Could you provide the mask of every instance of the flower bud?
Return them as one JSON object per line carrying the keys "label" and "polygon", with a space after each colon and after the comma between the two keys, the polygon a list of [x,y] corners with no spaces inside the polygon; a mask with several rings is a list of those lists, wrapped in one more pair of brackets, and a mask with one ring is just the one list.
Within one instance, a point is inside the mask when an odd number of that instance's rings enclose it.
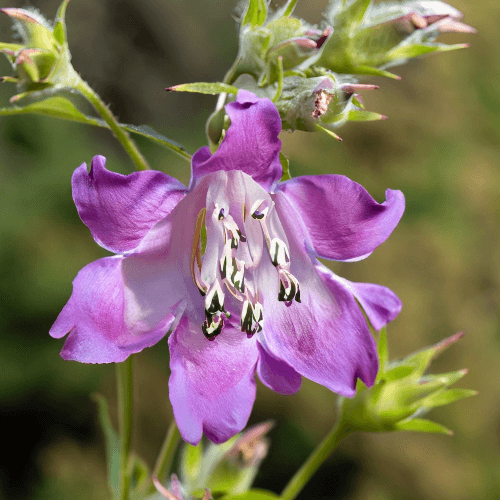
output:
{"label": "flower bud", "polygon": [[249,490],[261,463],[268,453],[268,440],[264,437],[272,427],[272,422],[265,422],[249,429],[220,445],[210,444],[205,451],[201,443],[195,447],[190,445],[185,446],[181,460],[181,475],[183,484],[192,496],[199,496],[205,488],[209,488],[216,498],[222,494],[237,494],[244,493]]}
{"label": "flower bud", "polygon": [[275,103],[280,113],[283,128],[291,130],[315,131],[320,130],[326,131],[333,135],[332,131],[349,121],[369,121],[385,119],[383,115],[365,110],[361,99],[357,91],[379,88],[374,85],[365,85],[354,83],[340,83],[332,73],[327,76],[311,78],[303,78],[294,76],[286,77],[283,82],[283,89],[280,97]]}
{"label": "flower bud", "polygon": [[349,0],[341,2],[332,2],[326,13],[326,21],[333,26],[333,33],[326,42],[316,64],[337,73],[368,74],[395,77],[392,73],[386,72],[385,68],[403,63],[412,58],[431,53],[452,50],[467,46],[463,44],[448,45],[435,42],[438,35],[443,32],[476,33],[475,29],[461,22],[462,13],[445,3],[437,0],[427,0],[399,2],[384,2],[373,4],[373,0]]}
{"label": "flower bud", "polygon": [[284,70],[292,70],[312,56],[316,54],[324,39],[324,33],[314,28],[303,20],[291,17],[296,0],[291,0],[282,8],[274,12],[269,12],[266,1],[258,0],[248,0],[245,13],[241,16],[239,38],[239,52],[236,60],[225,79],[226,83],[233,83],[239,76],[250,73],[261,86],[270,85],[278,80],[278,58],[281,58]]}
{"label": "flower bud", "polygon": [[58,10],[54,26],[42,16],[38,11],[18,8],[4,8],[0,10],[9,16],[14,21],[14,28],[22,40],[22,44],[0,43],[0,51],[6,55],[15,72],[15,77],[3,77],[4,81],[16,82],[21,93],[11,98],[11,103],[36,92],[44,94],[66,87],[73,86],[76,74],[70,62],[71,58],[66,38],[66,30],[64,18],[67,4],[69,0],[64,0]]}
{"label": "flower bud", "polygon": [[432,421],[420,418],[432,408],[445,405],[476,394],[476,391],[465,389],[450,389],[449,387],[463,377],[468,371],[464,370],[436,375],[423,375],[433,359],[447,347],[461,338],[463,334],[457,334],[433,346],[415,353],[402,360],[387,364],[387,354],[386,333],[383,329],[379,342],[380,369],[374,386],[369,389],[363,386],[359,388],[354,399],[341,398],[341,416],[344,425],[353,430],[377,432],[375,431],[385,431],[406,430],[452,434],[450,430]]}

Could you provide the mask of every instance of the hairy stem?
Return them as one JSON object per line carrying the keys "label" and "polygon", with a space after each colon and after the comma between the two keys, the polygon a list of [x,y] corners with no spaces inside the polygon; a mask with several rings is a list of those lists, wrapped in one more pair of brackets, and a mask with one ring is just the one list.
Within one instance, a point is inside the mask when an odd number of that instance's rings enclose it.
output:
{"label": "hairy stem", "polygon": [[[166,481],[167,476],[171,468],[174,457],[179,443],[182,439],[174,418],[169,427],[164,441],[153,471],[153,477],[157,477],[162,484]],[[156,491],[153,485],[150,492]]]}
{"label": "hairy stem", "polygon": [[146,160],[137,147],[135,143],[126,131],[122,129],[115,117],[101,99],[89,85],[84,81],[80,79],[75,88],[90,102],[98,113],[108,125],[136,166],[137,170],[147,170],[150,168]]}
{"label": "hairy stem", "polygon": [[118,395],[120,451],[120,500],[129,500],[130,476],[130,456],[132,429],[132,355],[128,359],[121,363],[116,364],[117,385]]}
{"label": "hairy stem", "polygon": [[292,478],[281,494],[281,498],[285,500],[294,500],[317,470],[321,465],[331,454],[338,445],[352,430],[343,423],[341,418],[337,424],[313,452],[308,459]]}

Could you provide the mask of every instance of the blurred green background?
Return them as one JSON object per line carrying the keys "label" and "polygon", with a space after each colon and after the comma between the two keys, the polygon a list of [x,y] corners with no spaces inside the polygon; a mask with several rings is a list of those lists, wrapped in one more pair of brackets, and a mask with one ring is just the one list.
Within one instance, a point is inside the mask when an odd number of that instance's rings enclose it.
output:
{"label": "blurred green background", "polygon": [[[480,390],[479,396],[433,412],[432,417],[455,431],[454,437],[405,433],[350,436],[303,493],[301,499],[399,500],[500,499],[500,334],[499,327],[500,293],[500,54],[500,2],[453,0],[453,5],[465,13],[465,21],[478,29],[478,35],[446,35],[449,42],[470,42],[471,49],[428,57],[396,69],[403,81],[370,78],[382,88],[364,95],[367,108],[389,116],[388,121],[347,126],[339,131],[344,140],[341,144],[320,134],[282,133],[283,151],[290,159],[293,174],[342,173],[362,184],[381,202],[386,188],[402,189],[408,202],[405,216],[391,238],[366,261],[333,266],[336,273],[353,280],[378,283],[391,287],[403,301],[403,312],[389,327],[390,355],[396,358],[462,330],[467,335],[433,364],[435,372],[469,367],[470,371],[459,385]],[[71,281],[82,266],[107,254],[95,244],[76,212],[71,197],[70,176],[76,167],[99,153],[108,157],[108,168],[128,174],[134,167],[108,132],[39,116],[0,117],[0,427],[3,435],[0,459],[0,499],[107,499],[103,439],[90,393],[105,393],[114,409],[114,367],[64,362],[58,354],[63,342],[51,339],[47,332],[71,293]],[[72,0],[67,11],[68,37],[75,67],[125,123],[148,124],[193,151],[204,144],[204,124],[215,103],[214,97],[165,93],[164,88],[178,83],[220,80],[238,52],[233,0],[204,1],[200,0]],[[292,397],[278,396],[260,385],[251,423],[273,418],[278,424],[271,434],[272,448],[257,478],[257,485],[279,492],[316,443],[324,436],[335,420],[335,394],[305,379],[301,391]],[[172,416],[168,396],[168,351],[166,340],[136,356],[134,448],[152,465]],[[160,147],[137,140],[153,166],[188,182],[189,168],[185,161]],[[326,1],[300,1],[295,14],[317,23]],[[59,0],[33,0],[33,5],[52,20]],[[1,40],[9,41],[11,33],[7,15],[0,19]],[[0,86],[0,103],[5,106],[14,89],[10,83]],[[25,1],[2,2],[2,7],[25,7]],[[11,74],[6,60],[0,61],[0,74]]]}

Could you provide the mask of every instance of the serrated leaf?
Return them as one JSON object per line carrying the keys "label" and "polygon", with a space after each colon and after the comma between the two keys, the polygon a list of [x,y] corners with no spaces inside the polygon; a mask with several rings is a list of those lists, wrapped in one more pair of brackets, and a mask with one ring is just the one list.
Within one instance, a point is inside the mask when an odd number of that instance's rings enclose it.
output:
{"label": "serrated leaf", "polygon": [[262,25],[265,21],[267,16],[267,4],[265,0],[248,0],[248,6],[246,11],[241,22],[242,26],[249,24],[253,27],[257,27]]}
{"label": "serrated leaf", "polygon": [[447,405],[465,398],[477,395],[477,391],[466,389],[448,389],[430,395],[419,402],[419,406],[423,406],[429,408]]}
{"label": "serrated leaf", "polygon": [[396,423],[395,426],[398,430],[400,430],[431,433],[438,433],[442,434],[453,435],[453,432],[449,429],[442,425],[426,419],[415,418]]}
{"label": "serrated leaf", "polygon": [[120,456],[119,439],[117,433],[114,431],[109,414],[107,402],[105,398],[99,394],[94,394],[93,397],[97,404],[99,421],[105,437],[106,452],[107,460],[108,479],[114,499],[119,499],[120,463]]}
{"label": "serrated leaf", "polygon": [[274,493],[263,490],[253,489],[243,494],[222,496],[221,500],[271,500],[281,498]]}
{"label": "serrated leaf", "polygon": [[290,171],[288,158],[281,152],[280,151],[279,156],[279,157],[283,172],[282,175],[280,182],[283,182],[292,178]]}
{"label": "serrated leaf", "polygon": [[223,93],[237,94],[238,88],[228,84],[220,82],[213,82],[209,83],[205,82],[197,82],[195,83],[190,83],[177,85],[170,87],[166,89],[167,91],[184,92],[188,92],[206,94],[215,95]]}
{"label": "serrated leaf", "polygon": [[[0,115],[31,114],[39,114],[100,127],[110,129],[105,120],[90,117],[82,113],[67,99],[63,97],[51,97],[44,100],[23,106],[16,106],[0,109]],[[154,131],[151,127],[143,125],[139,126],[124,124],[119,124],[123,129],[128,131],[148,138],[170,149],[189,161],[191,157],[181,145]]]}

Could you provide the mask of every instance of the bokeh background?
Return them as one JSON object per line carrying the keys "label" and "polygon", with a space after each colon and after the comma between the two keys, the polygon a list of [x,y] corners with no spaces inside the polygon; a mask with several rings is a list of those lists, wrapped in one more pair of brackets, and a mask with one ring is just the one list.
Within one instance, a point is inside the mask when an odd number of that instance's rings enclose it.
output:
{"label": "bokeh background", "polygon": [[[464,12],[466,22],[478,28],[478,35],[447,35],[447,41],[471,43],[470,49],[428,57],[398,68],[403,81],[371,78],[381,89],[364,95],[367,108],[388,115],[388,121],[347,126],[340,130],[342,144],[320,134],[282,133],[283,151],[290,159],[293,174],[342,173],[362,184],[381,202],[386,188],[402,189],[408,202],[405,216],[393,235],[367,261],[335,265],[334,270],[348,279],[385,284],[393,289],[404,303],[403,313],[389,326],[390,357],[399,357],[462,330],[467,335],[432,365],[436,372],[468,367],[470,371],[459,385],[480,390],[480,395],[434,412],[431,417],[456,431],[454,437],[405,433],[350,436],[302,494],[301,499],[403,500],[500,499],[500,339],[499,335],[500,281],[500,30],[500,3],[488,0],[453,0],[453,5]],[[64,362],[58,355],[62,342],[50,338],[47,331],[71,293],[71,281],[81,267],[107,253],[96,245],[75,211],[69,182],[74,168],[98,154],[106,155],[110,169],[129,174],[134,167],[108,132],[39,116],[0,117],[0,428],[3,436],[0,457],[0,498],[16,500],[107,499],[103,439],[90,393],[99,392],[108,397],[115,418],[114,367]],[[125,123],[148,124],[193,151],[204,144],[204,124],[215,103],[214,97],[165,93],[164,88],[178,83],[220,80],[238,52],[233,0],[71,0],[66,16],[74,66]],[[334,423],[336,399],[327,389],[305,380],[299,393],[291,397],[278,396],[260,385],[251,423],[273,418],[278,424],[271,434],[272,448],[257,478],[257,485],[279,492],[303,460]],[[135,357],[135,449],[152,465],[172,416],[168,396],[168,351],[166,340]],[[153,166],[187,182],[190,169],[183,159],[145,140],[137,141]],[[296,14],[317,23],[327,1],[300,0]],[[59,0],[32,0],[32,4],[52,20]],[[5,106],[14,89],[10,83],[0,86],[0,103]],[[9,41],[11,33],[7,16],[0,18],[1,40]],[[2,7],[25,7],[25,1],[1,2]],[[1,60],[0,74],[11,74],[7,61]]]}

